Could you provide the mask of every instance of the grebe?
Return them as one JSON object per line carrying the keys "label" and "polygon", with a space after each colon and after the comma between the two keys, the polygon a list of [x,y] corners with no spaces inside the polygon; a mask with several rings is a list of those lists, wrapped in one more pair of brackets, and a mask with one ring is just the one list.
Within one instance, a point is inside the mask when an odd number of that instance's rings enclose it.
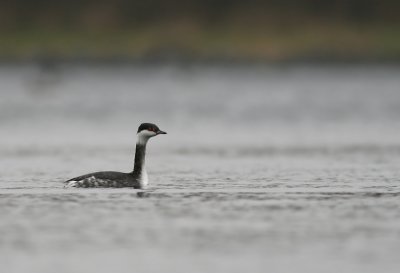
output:
{"label": "grebe", "polygon": [[147,188],[148,182],[148,177],[145,168],[145,162],[146,144],[150,138],[160,134],[166,134],[166,132],[160,130],[155,124],[148,123],[144,123],[139,126],[137,133],[136,152],[135,150],[134,168],[132,172],[126,173],[110,171],[91,173],[74,178],[71,179],[65,182],[67,187],[115,187],[119,188],[124,187],[131,187],[139,189]]}

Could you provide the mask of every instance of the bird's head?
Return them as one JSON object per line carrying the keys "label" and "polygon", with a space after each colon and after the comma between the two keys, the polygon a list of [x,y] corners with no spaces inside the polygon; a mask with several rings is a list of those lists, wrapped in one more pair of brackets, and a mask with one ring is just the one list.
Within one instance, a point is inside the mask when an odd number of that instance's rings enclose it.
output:
{"label": "bird's head", "polygon": [[138,138],[138,143],[143,144],[147,143],[148,139],[149,139],[152,137],[162,134],[167,134],[167,133],[159,129],[160,128],[156,125],[151,123],[142,123],[138,128],[137,134]]}

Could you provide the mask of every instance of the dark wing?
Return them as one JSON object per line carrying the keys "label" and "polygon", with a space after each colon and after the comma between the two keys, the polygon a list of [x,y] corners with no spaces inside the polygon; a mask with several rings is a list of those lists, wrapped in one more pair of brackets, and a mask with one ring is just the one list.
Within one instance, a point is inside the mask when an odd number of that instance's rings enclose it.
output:
{"label": "dark wing", "polygon": [[111,171],[107,171],[103,172],[96,172],[87,174],[70,179],[64,182],[66,183],[72,181],[80,181],[91,177],[95,177],[96,179],[113,180],[118,180],[122,178],[126,177],[127,174],[126,173]]}

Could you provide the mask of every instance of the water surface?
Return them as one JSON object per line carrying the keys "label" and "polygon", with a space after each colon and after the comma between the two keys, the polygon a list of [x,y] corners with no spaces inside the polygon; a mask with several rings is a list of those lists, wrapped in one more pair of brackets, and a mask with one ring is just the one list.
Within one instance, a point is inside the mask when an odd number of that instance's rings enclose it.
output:
{"label": "water surface", "polygon": [[[321,66],[264,67],[126,67],[61,66],[49,68],[31,65],[0,67],[0,218],[0,264],[8,272],[179,272],[338,272],[398,272],[400,245],[399,161],[400,150],[400,73],[399,67]],[[147,164],[151,187],[144,191],[129,189],[64,189],[62,181],[77,175],[100,170],[128,171],[132,169],[136,128],[142,122],[154,122],[169,134],[150,140]]]}

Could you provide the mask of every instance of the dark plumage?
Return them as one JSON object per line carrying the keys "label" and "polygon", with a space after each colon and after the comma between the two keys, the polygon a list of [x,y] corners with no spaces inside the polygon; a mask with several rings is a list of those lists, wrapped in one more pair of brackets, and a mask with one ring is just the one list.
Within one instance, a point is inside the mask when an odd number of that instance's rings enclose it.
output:
{"label": "dark plumage", "polygon": [[[76,181],[80,183],[82,187],[128,187],[139,188],[139,184],[135,175],[134,172],[129,173],[125,173],[112,171],[106,171],[102,172],[97,172],[91,173],[67,180],[66,182]],[[70,186],[75,186],[74,184]]]}

